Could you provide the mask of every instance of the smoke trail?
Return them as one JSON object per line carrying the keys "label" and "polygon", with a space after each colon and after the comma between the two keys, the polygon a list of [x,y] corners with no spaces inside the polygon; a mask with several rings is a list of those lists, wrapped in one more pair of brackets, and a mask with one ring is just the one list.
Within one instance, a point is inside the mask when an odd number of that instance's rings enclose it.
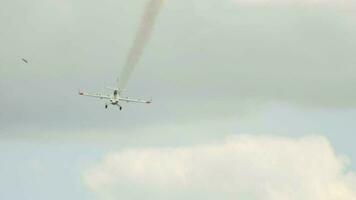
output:
{"label": "smoke trail", "polygon": [[158,15],[161,7],[163,3],[163,0],[149,0],[146,6],[143,14],[138,32],[137,32],[135,40],[131,48],[129,53],[125,64],[122,70],[120,78],[118,81],[118,85],[119,89],[123,89],[126,85],[140,58],[143,53],[145,47],[150,38],[155,22],[156,18]]}

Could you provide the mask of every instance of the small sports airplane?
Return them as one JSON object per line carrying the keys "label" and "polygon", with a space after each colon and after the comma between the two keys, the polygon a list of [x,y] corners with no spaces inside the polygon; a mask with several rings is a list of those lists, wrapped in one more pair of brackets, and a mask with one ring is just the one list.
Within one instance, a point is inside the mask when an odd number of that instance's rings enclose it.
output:
{"label": "small sports airplane", "polygon": [[[92,94],[79,91],[79,95],[84,96],[94,97],[96,98],[109,100],[109,104],[113,105],[118,106],[120,110],[122,110],[122,106],[120,105],[119,104],[120,101],[130,103],[128,102],[140,103],[144,103],[149,104],[153,101],[149,101],[137,99],[133,99],[126,97],[122,97],[121,95],[122,91],[116,88],[106,87],[108,89],[113,91],[113,93],[112,95],[104,94]],[[109,108],[108,107],[108,103],[105,104],[105,109]]]}

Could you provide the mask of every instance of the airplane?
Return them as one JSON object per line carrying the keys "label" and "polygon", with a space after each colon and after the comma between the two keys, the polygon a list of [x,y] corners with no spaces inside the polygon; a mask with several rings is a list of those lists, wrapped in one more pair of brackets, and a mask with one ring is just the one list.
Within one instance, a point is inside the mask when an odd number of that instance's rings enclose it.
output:
{"label": "airplane", "polygon": [[21,59],[24,63],[28,64],[28,60],[27,60],[23,58]]}
{"label": "airplane", "polygon": [[[84,96],[92,97],[102,99],[109,100],[109,104],[113,105],[118,106],[120,110],[122,110],[122,106],[118,103],[121,101],[122,102],[130,103],[128,102],[140,103],[144,103],[149,104],[153,102],[151,101],[149,101],[137,99],[133,99],[126,97],[121,96],[122,90],[120,90],[116,88],[107,87],[105,88],[111,90],[114,92],[110,95],[106,94],[93,94],[79,91],[79,95]],[[108,103],[105,104],[105,109],[109,108],[108,107]]]}

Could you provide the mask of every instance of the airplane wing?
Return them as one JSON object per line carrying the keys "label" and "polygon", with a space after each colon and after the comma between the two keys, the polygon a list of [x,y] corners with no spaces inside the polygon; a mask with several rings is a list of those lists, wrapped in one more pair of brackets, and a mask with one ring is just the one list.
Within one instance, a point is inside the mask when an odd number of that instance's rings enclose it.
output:
{"label": "airplane wing", "polygon": [[83,96],[87,96],[92,97],[103,99],[111,99],[111,97],[107,95],[99,94],[93,94],[81,92],[79,92],[79,95]]}
{"label": "airplane wing", "polygon": [[120,101],[124,101],[128,103],[130,102],[139,103],[144,103],[149,104],[153,102],[151,101],[149,101],[137,99],[133,99],[125,97],[120,97],[119,99]]}

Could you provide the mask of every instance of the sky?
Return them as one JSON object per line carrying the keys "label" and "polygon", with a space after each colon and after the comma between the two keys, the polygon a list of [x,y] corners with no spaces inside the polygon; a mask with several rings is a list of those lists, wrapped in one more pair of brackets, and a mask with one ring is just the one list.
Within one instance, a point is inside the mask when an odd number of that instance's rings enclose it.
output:
{"label": "sky", "polygon": [[[354,146],[356,126],[354,122],[356,115],[356,56],[356,5],[351,1],[321,0],[317,1],[303,0],[165,0],[143,54],[126,87],[125,96],[154,100],[151,105],[123,104],[123,111],[112,107],[105,111],[105,101],[78,96],[79,89],[91,92],[109,92],[105,86],[115,86],[139,27],[146,0],[105,0],[101,1],[43,0],[0,0],[0,106],[0,198],[17,200],[72,199],[106,200],[119,199],[234,199],[260,200],[264,199],[317,200],[356,199],[356,150]],[[26,58],[30,63],[24,64],[20,58]]]}

